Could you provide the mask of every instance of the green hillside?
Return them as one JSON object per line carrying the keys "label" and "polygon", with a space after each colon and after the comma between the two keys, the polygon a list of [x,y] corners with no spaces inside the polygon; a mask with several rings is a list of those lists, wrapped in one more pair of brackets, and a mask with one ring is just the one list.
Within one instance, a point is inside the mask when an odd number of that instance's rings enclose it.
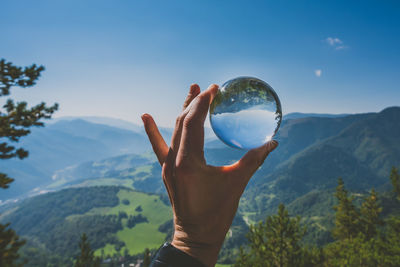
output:
{"label": "green hillside", "polygon": [[[139,186],[134,187],[133,182],[139,182],[145,180],[153,175],[153,165],[156,160],[154,155],[149,153],[140,155],[130,154],[113,157],[97,161],[90,161],[75,165],[56,171],[53,176],[53,183],[49,184],[45,189],[53,190],[57,190],[72,186],[87,186],[110,185],[120,185],[141,190]],[[150,192],[154,193],[158,191],[155,189]],[[158,186],[161,187],[162,183]]]}
{"label": "green hillside", "polygon": [[91,244],[97,255],[112,255],[118,252],[122,254],[126,250],[131,255],[143,252],[145,248],[155,249],[159,247],[166,238],[168,234],[158,231],[159,227],[173,217],[166,198],[158,195],[142,193],[126,188],[111,186],[102,186],[99,187],[73,188],[38,196],[24,201],[16,206],[1,218],[2,222],[11,222],[12,227],[22,236],[27,239],[35,242],[35,247],[41,248],[51,254],[60,255],[70,259],[75,256],[78,251],[78,246],[80,235],[85,232],[88,236]]}
{"label": "green hillside", "polygon": [[[337,177],[342,177],[346,184],[351,190],[360,191],[368,190],[372,187],[378,187],[388,182],[387,176],[392,166],[400,166],[400,146],[398,140],[400,133],[400,107],[386,109],[379,113],[349,116],[352,121],[346,126],[331,136],[325,135],[324,139],[318,139],[304,148],[281,161],[277,166],[269,168],[267,164],[258,171],[248,187],[242,200],[245,209],[259,213],[259,220],[274,207],[281,202],[288,204],[296,199],[314,190],[324,190],[336,187]],[[281,153],[281,145],[271,156],[271,160],[288,150],[290,146]],[[344,116],[343,118],[311,118],[321,120],[351,120]],[[297,139],[296,134],[288,134],[288,138]],[[313,135],[317,131],[314,126],[309,132]],[[283,140],[283,149],[287,146]],[[302,124],[295,120],[293,123]]]}

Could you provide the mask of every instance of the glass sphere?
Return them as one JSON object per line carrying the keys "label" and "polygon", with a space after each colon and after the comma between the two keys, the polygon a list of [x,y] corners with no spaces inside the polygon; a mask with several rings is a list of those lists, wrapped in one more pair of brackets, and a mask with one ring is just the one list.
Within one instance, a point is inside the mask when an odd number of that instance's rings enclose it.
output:
{"label": "glass sphere", "polygon": [[233,147],[243,149],[252,149],[260,146],[271,140],[278,130],[282,119],[281,103],[275,91],[265,82],[259,79],[251,77],[239,77],[228,81],[222,85],[211,104],[210,109],[210,122],[213,130],[218,137],[226,144]]}

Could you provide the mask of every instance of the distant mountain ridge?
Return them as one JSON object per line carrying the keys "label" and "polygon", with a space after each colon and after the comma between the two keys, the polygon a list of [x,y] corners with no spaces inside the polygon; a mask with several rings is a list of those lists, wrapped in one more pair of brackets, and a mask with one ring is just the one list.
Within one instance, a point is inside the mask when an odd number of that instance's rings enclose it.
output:
{"label": "distant mountain ridge", "polygon": [[92,160],[98,160],[123,154],[131,153],[134,151],[138,154],[151,151],[151,147],[145,135],[131,131],[100,124],[91,123],[84,120],[79,119],[77,120],[62,120],[42,128],[34,128],[29,136],[23,138],[17,145],[23,147],[29,151],[29,157],[21,161],[17,159],[7,160],[0,161],[0,168],[11,177],[15,177],[15,181],[9,189],[5,190],[0,196],[0,200],[4,200],[25,194],[35,188],[40,187],[50,182],[54,172],[72,165]]}
{"label": "distant mountain ridge", "polygon": [[[16,182],[0,196],[0,200],[5,200],[28,192],[36,188],[40,190],[45,185],[53,184],[52,178],[57,178],[67,166],[69,171],[82,164],[87,167],[77,167],[90,172],[90,161],[95,162],[125,154],[141,154],[152,150],[142,128],[133,124],[134,131],[103,124],[93,123],[83,119],[67,119],[61,119],[42,128],[34,129],[31,135],[21,141],[21,145],[27,148],[30,152],[30,157],[24,161],[14,160],[0,162],[0,166],[3,171],[16,178]],[[295,116],[299,119],[284,119],[276,137],[280,144],[277,150],[269,156],[269,158],[250,182],[249,189],[254,184],[261,184],[265,187],[265,180],[274,180],[276,188],[284,187],[289,172],[300,175],[305,172],[296,170],[300,164],[308,164],[301,159],[318,155],[326,157],[331,154],[341,154],[343,150],[333,143],[326,143],[327,139],[337,136],[348,127],[367,127],[371,133],[374,127],[364,125],[364,120],[381,114],[385,119],[379,119],[371,124],[378,125],[388,120],[390,114],[389,132],[390,125],[398,123],[396,120],[399,107],[387,108],[380,113],[373,113],[349,115],[309,114],[314,117],[301,117],[306,114],[296,113],[289,114],[289,118]],[[232,163],[243,155],[244,151],[229,148],[217,139],[210,139],[206,144],[205,152],[208,161],[212,164],[220,165]],[[374,141],[384,143],[384,150],[376,153],[388,154],[385,158],[398,158],[396,145],[391,145],[396,139],[387,140],[381,136]],[[368,181],[376,180],[367,167],[357,163],[358,169],[353,170],[353,176],[369,175]],[[130,125],[132,123],[108,118],[94,117],[88,119],[115,125],[121,124]],[[358,155],[367,148],[365,141],[353,151]],[[392,159],[385,167],[380,169],[377,175],[382,177],[390,164],[395,163]],[[171,137],[172,129],[165,129],[166,140]],[[111,164],[110,170],[104,170],[105,174],[116,173]],[[75,172],[76,178],[84,179],[84,174]],[[349,156],[346,161],[343,157],[344,164],[351,159],[355,160],[352,155],[342,154]],[[383,164],[377,155],[375,165]],[[144,179],[140,188],[148,188]],[[356,131],[362,131],[355,128],[352,133],[347,133],[354,136]],[[323,147],[317,147],[324,142]],[[153,178],[147,182],[157,180]],[[127,175],[124,179],[129,179]],[[71,169],[72,165],[76,166]]]}
{"label": "distant mountain ridge", "polygon": [[[349,182],[349,186],[361,189],[380,185],[385,181],[391,166],[396,166],[400,164],[400,158],[398,144],[396,137],[398,130],[396,126],[400,124],[400,108],[395,107],[386,109],[379,113],[358,114],[341,117],[317,117],[303,118],[284,121],[276,138],[280,143],[276,151],[271,154],[268,159],[250,182],[245,197],[250,193],[261,195],[263,191],[269,191],[265,187],[286,191],[294,189],[297,193],[292,195],[292,199],[318,187],[327,188],[334,186],[338,177],[343,176],[344,180]],[[206,158],[209,163],[215,165],[229,164],[239,159],[245,152],[222,145],[219,140],[206,143],[205,152]],[[114,178],[120,177],[125,179],[130,177],[116,172],[114,165],[108,165],[108,172],[116,174]],[[69,173],[73,170],[75,174],[68,176],[83,177],[75,167],[59,173]],[[153,178],[147,182],[158,188],[162,187],[162,183]],[[324,170],[331,173],[323,179],[318,179],[318,175],[323,175]],[[378,147],[373,147],[369,140],[383,144]],[[331,159],[335,159],[336,165],[331,163]],[[136,174],[132,174],[132,179],[136,180]],[[259,205],[266,206],[262,200]],[[372,160],[370,165],[365,159]],[[97,166],[104,165],[98,161]],[[106,178],[103,174],[98,177]],[[381,123],[382,127],[375,127]],[[156,164],[151,168],[158,168]],[[383,131],[384,135],[377,133]]]}
{"label": "distant mountain ridge", "polygon": [[344,113],[342,114],[336,114],[318,113],[308,113],[292,112],[294,113],[289,113],[283,116],[283,120],[296,119],[309,117],[313,117],[330,118],[334,118],[343,117],[351,115],[351,114]]}
{"label": "distant mountain ridge", "polygon": [[64,121],[83,120],[92,123],[105,125],[122,129],[133,131],[138,133],[140,132],[142,128],[141,126],[134,123],[128,121],[110,117],[92,116],[63,116],[65,117],[60,117],[52,119],[49,123],[50,124],[59,123],[57,122]]}
{"label": "distant mountain ridge", "polygon": [[[257,172],[244,197],[249,201],[257,196],[257,200],[253,204],[254,209],[260,211],[269,209],[277,203],[282,202],[287,203],[313,190],[323,190],[335,187],[338,177],[342,177],[348,187],[352,190],[368,190],[372,187],[378,187],[388,182],[387,178],[392,166],[400,166],[400,143],[398,139],[400,135],[400,107],[394,107],[383,110],[379,113],[352,115],[341,118],[309,118],[302,122],[297,121],[298,125],[297,134],[301,129],[301,124],[308,123],[318,120],[334,120],[339,123],[337,129],[327,131],[325,137],[303,145],[303,149],[289,150],[295,146],[289,146],[285,138],[282,138],[282,147],[273,152],[264,167]],[[309,128],[310,132],[318,132],[321,127]],[[323,126],[322,122],[317,125]],[[288,158],[284,161],[282,157]],[[323,127],[325,131],[328,127]],[[284,130],[280,134],[285,134]]]}

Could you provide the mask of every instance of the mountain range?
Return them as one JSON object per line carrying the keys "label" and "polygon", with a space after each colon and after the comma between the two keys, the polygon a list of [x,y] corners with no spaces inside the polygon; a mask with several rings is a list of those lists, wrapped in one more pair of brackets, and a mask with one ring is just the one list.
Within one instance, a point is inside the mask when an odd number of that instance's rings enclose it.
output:
{"label": "mountain range", "polygon": [[[258,211],[266,210],[280,202],[287,203],[313,190],[323,190],[335,187],[338,178],[342,177],[347,186],[353,190],[368,190],[372,187],[378,188],[388,182],[388,176],[392,166],[400,167],[400,108],[392,107],[377,113],[373,113],[347,116],[338,118],[304,118],[296,120],[290,120],[284,125],[277,138],[281,141],[280,146],[271,156],[264,165],[256,174],[243,199],[250,199],[254,208]],[[256,202],[251,198],[257,196]]]}
{"label": "mountain range", "polygon": [[[295,114],[284,119],[276,137],[279,142],[278,148],[272,153],[250,181],[242,197],[237,214],[220,256],[223,261],[229,259],[239,246],[246,242],[245,234],[249,224],[256,222],[275,212],[279,203],[285,203],[292,215],[301,215],[310,230],[305,239],[318,244],[326,243],[331,239],[329,231],[333,224],[333,206],[335,202],[333,195],[339,176],[343,179],[346,186],[360,199],[373,187],[382,192],[388,188],[390,170],[392,166],[400,167],[400,107],[389,107],[377,113],[346,115],[309,115]],[[23,235],[40,243],[40,247],[48,247],[52,243],[43,236],[46,231],[41,227],[39,233],[31,230],[33,221],[24,219],[22,214],[26,213],[29,218],[38,218],[42,212],[52,212],[62,223],[67,224],[71,214],[91,223],[113,220],[111,224],[116,227],[106,239],[96,238],[97,254],[103,249],[112,254],[119,245],[135,252],[135,245],[126,244],[122,232],[134,239],[138,236],[138,230],[126,232],[127,219],[87,217],[95,214],[101,216],[112,215],[106,211],[112,209],[116,216],[123,206],[121,197],[99,212],[101,198],[95,198],[97,190],[103,194],[108,190],[117,196],[122,189],[133,202],[136,197],[145,198],[155,195],[167,204],[165,189],[160,175],[161,169],[150,149],[146,136],[140,128],[125,129],[81,119],[74,119],[56,121],[43,129],[35,129],[22,145],[31,151],[30,159],[22,161],[8,161],[11,165],[0,164],[1,170],[17,178],[9,190],[15,194],[1,195],[2,200],[19,195],[14,193],[19,190],[33,194],[56,191],[3,206],[0,221],[11,221],[14,228]],[[225,146],[220,140],[209,137],[206,143],[205,154],[207,162],[214,165],[229,164],[239,159],[246,152]],[[85,193],[94,196],[84,211],[71,211],[69,215],[60,214],[48,198],[64,199],[60,205],[73,206],[77,203],[64,196]],[[148,220],[153,230],[160,227],[163,238],[168,238],[170,223],[167,216],[157,220]],[[41,224],[51,225],[52,217],[48,215]],[[128,209],[127,216],[138,216],[138,212]],[[158,240],[149,242],[148,247],[155,248]],[[165,135],[171,134],[171,129],[163,129]],[[146,211],[146,217],[151,218],[151,209]],[[48,204],[39,207],[40,201]],[[66,234],[62,229],[57,228],[61,233]],[[160,209],[171,210],[167,207]]]}
{"label": "mountain range", "polygon": [[[0,169],[16,180],[11,187],[0,195],[0,203],[7,200],[36,194],[43,191],[43,187],[53,182],[54,178],[65,168],[73,168],[82,163],[87,164],[87,162],[100,160],[131,153],[138,155],[147,152],[152,152],[143,127],[133,123],[118,119],[92,116],[93,117],[64,117],[51,120],[45,127],[33,128],[30,135],[22,139],[17,145],[25,148],[30,152],[29,157],[23,160],[13,159],[0,162]],[[210,128],[205,128],[205,137],[208,148],[226,148],[225,144],[218,140]],[[171,139],[173,129],[160,126],[160,131],[167,142]],[[284,116],[288,118],[309,116],[306,114],[295,113]],[[325,114],[311,114],[315,116],[328,116]]]}

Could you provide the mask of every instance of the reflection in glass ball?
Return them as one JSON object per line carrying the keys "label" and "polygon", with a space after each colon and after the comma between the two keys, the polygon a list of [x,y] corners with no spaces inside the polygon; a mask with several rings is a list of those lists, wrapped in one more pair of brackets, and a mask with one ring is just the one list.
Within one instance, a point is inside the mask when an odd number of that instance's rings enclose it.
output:
{"label": "reflection in glass ball", "polygon": [[215,133],[223,142],[232,147],[244,149],[252,149],[260,146],[271,140],[276,133],[280,125],[282,118],[282,113],[280,100],[271,86],[259,79],[251,77],[239,77],[228,81],[222,85],[210,106],[210,120],[212,128]]}

